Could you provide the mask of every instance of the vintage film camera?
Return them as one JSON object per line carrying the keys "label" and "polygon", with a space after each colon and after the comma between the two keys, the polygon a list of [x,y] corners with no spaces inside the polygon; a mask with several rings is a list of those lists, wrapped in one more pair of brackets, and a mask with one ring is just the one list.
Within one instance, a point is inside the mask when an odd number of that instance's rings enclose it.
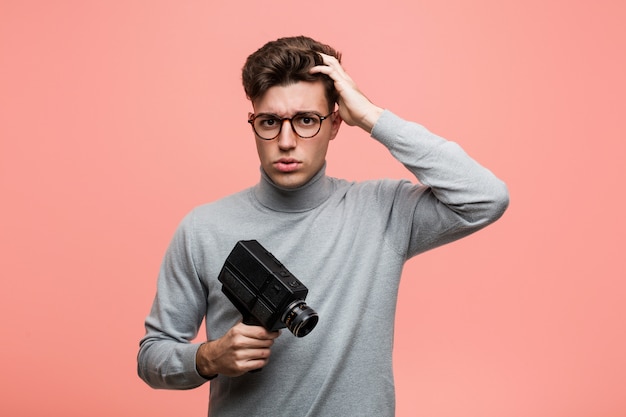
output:
{"label": "vintage film camera", "polygon": [[280,262],[256,240],[242,240],[237,243],[227,258],[218,277],[222,285],[222,290],[243,316],[243,323],[251,325],[260,325],[270,331],[274,331],[287,327],[296,337],[302,337],[310,333],[318,322],[318,314],[304,302],[308,292],[307,288]]}

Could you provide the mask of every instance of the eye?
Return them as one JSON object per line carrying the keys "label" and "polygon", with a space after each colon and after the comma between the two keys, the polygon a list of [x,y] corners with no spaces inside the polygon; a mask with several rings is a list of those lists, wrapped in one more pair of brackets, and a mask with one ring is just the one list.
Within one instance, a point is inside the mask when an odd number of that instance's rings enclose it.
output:
{"label": "eye", "polygon": [[304,115],[299,115],[295,117],[294,116],[294,121],[299,125],[305,127],[309,127],[316,126],[319,124],[320,120],[318,116],[314,114],[302,114]]}
{"label": "eye", "polygon": [[264,116],[256,119],[256,126],[261,128],[268,129],[275,128],[280,122],[277,118],[268,116]]}

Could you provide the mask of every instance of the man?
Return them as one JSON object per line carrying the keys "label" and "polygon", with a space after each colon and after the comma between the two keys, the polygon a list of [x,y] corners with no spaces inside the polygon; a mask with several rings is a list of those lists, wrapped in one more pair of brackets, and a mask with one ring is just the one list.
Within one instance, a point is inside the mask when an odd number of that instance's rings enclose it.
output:
{"label": "man", "polygon": [[[305,36],[271,41],[248,58],[243,70],[243,85],[254,111],[248,115],[261,164],[261,179],[257,185],[192,211],[181,223],[166,254],[158,281],[158,288],[138,357],[139,376],[155,388],[190,389],[211,381],[209,416],[394,416],[395,399],[392,368],[394,317],[400,276],[405,261],[419,253],[470,234],[501,217],[508,204],[507,186],[465,154],[460,147],[369,102],[342,68],[338,52]],[[288,332],[270,332],[261,327],[241,324],[241,315],[224,295],[217,277],[225,260],[237,241],[256,239],[310,289],[306,303],[319,313],[319,323],[309,335],[298,339]],[[336,137],[342,121],[370,133],[413,173],[420,182],[384,180],[355,183],[325,176],[325,157],[330,141]],[[191,343],[205,317],[207,343]]]}

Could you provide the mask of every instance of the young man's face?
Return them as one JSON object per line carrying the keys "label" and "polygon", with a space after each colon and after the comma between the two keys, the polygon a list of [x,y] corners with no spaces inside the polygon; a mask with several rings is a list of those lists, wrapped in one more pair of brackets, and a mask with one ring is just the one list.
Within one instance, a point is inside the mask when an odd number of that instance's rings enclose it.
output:
{"label": "young man's face", "polygon": [[[262,168],[275,184],[287,188],[296,188],[308,182],[323,166],[330,140],[334,139],[341,123],[341,119],[337,113],[333,113],[326,119],[322,121],[320,131],[313,138],[305,139],[298,136],[293,130],[289,121],[284,120],[280,134],[273,140],[264,140],[255,135],[257,149]],[[272,114],[282,118],[290,118],[299,113],[314,113],[324,116],[329,113],[323,82],[299,82],[285,86],[273,86],[259,99],[253,102],[254,114]]]}

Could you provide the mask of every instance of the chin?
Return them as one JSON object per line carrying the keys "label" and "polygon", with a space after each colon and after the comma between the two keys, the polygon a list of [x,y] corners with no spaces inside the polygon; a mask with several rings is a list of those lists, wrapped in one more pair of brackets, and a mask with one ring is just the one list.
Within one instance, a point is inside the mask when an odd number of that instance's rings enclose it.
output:
{"label": "chin", "polygon": [[290,189],[297,188],[303,185],[311,178],[307,178],[300,175],[294,174],[280,174],[271,179],[275,184],[281,187]]}

